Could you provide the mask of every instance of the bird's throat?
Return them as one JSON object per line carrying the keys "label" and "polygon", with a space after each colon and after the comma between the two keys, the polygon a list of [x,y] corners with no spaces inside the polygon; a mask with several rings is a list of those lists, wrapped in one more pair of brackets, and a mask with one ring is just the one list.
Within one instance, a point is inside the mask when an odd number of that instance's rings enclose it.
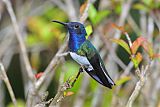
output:
{"label": "bird's throat", "polygon": [[78,34],[80,35],[74,34],[70,34],[69,41],[69,48],[71,52],[77,52],[80,47],[86,39],[84,35]]}

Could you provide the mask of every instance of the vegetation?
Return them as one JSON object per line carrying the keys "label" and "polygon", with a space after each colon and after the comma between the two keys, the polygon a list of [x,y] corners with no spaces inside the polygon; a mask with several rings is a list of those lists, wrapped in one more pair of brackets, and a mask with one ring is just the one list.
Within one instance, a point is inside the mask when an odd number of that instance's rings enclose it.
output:
{"label": "vegetation", "polygon": [[[1,0],[0,3],[0,107],[70,107],[150,107],[160,107],[160,65],[160,0],[78,0],[9,0]],[[53,20],[58,20],[63,22],[78,21],[85,24],[87,33],[87,37],[95,46],[100,53],[101,56],[109,73],[115,82],[117,84],[111,90],[99,84],[85,73],[78,74],[80,66],[69,56],[67,48],[68,36],[67,32],[63,26],[50,22]]]}

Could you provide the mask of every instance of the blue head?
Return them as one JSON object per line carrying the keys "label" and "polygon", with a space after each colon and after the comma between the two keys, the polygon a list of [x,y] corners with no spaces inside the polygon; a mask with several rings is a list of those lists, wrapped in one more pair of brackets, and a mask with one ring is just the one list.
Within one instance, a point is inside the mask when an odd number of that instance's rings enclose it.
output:
{"label": "blue head", "polygon": [[65,26],[68,30],[70,35],[69,36],[69,47],[70,51],[74,52],[78,52],[77,51],[84,41],[86,40],[85,36],[87,35],[86,32],[84,25],[78,22],[71,22],[65,23],[57,21],[51,21],[54,22],[59,23]]}

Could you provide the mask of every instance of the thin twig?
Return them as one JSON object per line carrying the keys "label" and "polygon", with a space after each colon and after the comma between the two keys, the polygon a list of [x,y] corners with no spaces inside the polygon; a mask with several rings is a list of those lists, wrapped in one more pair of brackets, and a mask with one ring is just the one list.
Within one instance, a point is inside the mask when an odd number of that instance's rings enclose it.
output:
{"label": "thin twig", "polygon": [[12,101],[15,107],[19,107],[17,105],[17,102],[12,88],[8,78],[6,72],[2,63],[0,61],[0,78],[2,78],[6,85],[10,95]]}
{"label": "thin twig", "polygon": [[128,41],[129,46],[131,49],[132,45],[132,42],[127,32],[123,33],[125,34],[126,38]]}
{"label": "thin twig", "polygon": [[23,41],[22,36],[20,32],[20,29],[17,22],[16,17],[11,4],[10,0],[3,0],[3,2],[4,2],[6,6],[12,22],[16,35],[17,39],[19,43],[22,56],[24,61],[28,76],[32,82],[33,83],[35,83],[35,79],[34,75],[32,71],[32,69],[30,65],[29,60],[27,56],[27,53],[25,45]]}
{"label": "thin twig", "polygon": [[132,15],[128,15],[127,20],[128,23],[136,34],[139,35],[143,34],[142,33],[139,27],[133,18],[133,17],[130,16]]}
{"label": "thin twig", "polygon": [[62,85],[61,86],[54,98],[52,98],[52,101],[50,105],[49,106],[49,107],[53,107],[55,105],[59,102],[63,100],[61,99],[64,99],[65,95],[64,97],[64,93],[66,90],[71,88],[71,86],[69,82],[70,81],[67,81]]}
{"label": "thin twig", "polygon": [[146,65],[145,69],[144,70],[142,66],[142,69],[140,69],[142,70],[138,69],[138,75],[140,76],[140,80],[137,82],[134,90],[129,98],[128,103],[127,101],[126,107],[132,107],[133,103],[138,96],[141,90],[144,85],[146,80],[147,80],[147,76],[149,75],[146,75],[147,71],[149,70],[150,64]]}
{"label": "thin twig", "polygon": [[91,4],[93,0],[88,0],[87,3],[87,5],[80,19],[80,22],[83,22],[87,19],[88,15],[88,11]]}
{"label": "thin twig", "polygon": [[57,64],[60,60],[59,61],[60,57],[58,55],[62,53],[64,53],[62,52],[66,49],[67,45],[67,40],[60,48],[56,54],[54,58],[53,56],[53,58],[48,66],[44,72],[44,73],[36,83],[36,89],[39,89],[47,77],[47,76]]}
{"label": "thin twig", "polygon": [[66,9],[70,20],[77,20],[78,19],[77,14],[77,13],[74,3],[76,1],[72,0],[66,0],[64,1],[66,5]]}
{"label": "thin twig", "polygon": [[0,78],[0,107],[6,107],[4,106],[5,104],[5,94],[4,91],[5,93],[5,88],[2,80]]}
{"label": "thin twig", "polygon": [[63,53],[56,55],[59,57],[63,57],[68,55],[69,53],[70,52],[67,52]]}

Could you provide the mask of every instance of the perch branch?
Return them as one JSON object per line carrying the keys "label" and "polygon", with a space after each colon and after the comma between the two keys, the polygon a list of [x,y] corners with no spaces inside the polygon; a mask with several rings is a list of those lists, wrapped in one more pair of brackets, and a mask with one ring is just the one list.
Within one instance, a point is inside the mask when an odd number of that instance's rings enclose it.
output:
{"label": "perch branch", "polygon": [[[64,84],[59,87],[57,94],[55,95],[55,97],[53,98],[53,101],[51,103],[49,107],[52,107],[57,104],[58,102],[62,101],[62,99],[64,99],[65,96],[64,93],[68,89],[72,88],[80,75],[81,72],[83,72],[85,70],[82,67],[79,69],[79,72],[77,74],[74,80],[73,80],[73,82],[71,83],[71,80],[69,79],[69,80],[67,80]],[[71,83],[71,84],[70,84]]]}
{"label": "perch branch", "polygon": [[65,42],[60,48],[56,54],[54,58],[53,56],[53,58],[48,66],[44,72],[44,73],[36,83],[36,89],[39,89],[47,77],[47,76],[57,64],[60,60],[58,59],[60,59],[59,55],[62,53],[64,53],[62,52],[66,49],[67,45],[67,42]]}
{"label": "perch branch", "polygon": [[87,19],[88,15],[88,11],[91,4],[93,0],[88,0],[87,3],[87,5],[80,19],[80,22],[83,22]]}

